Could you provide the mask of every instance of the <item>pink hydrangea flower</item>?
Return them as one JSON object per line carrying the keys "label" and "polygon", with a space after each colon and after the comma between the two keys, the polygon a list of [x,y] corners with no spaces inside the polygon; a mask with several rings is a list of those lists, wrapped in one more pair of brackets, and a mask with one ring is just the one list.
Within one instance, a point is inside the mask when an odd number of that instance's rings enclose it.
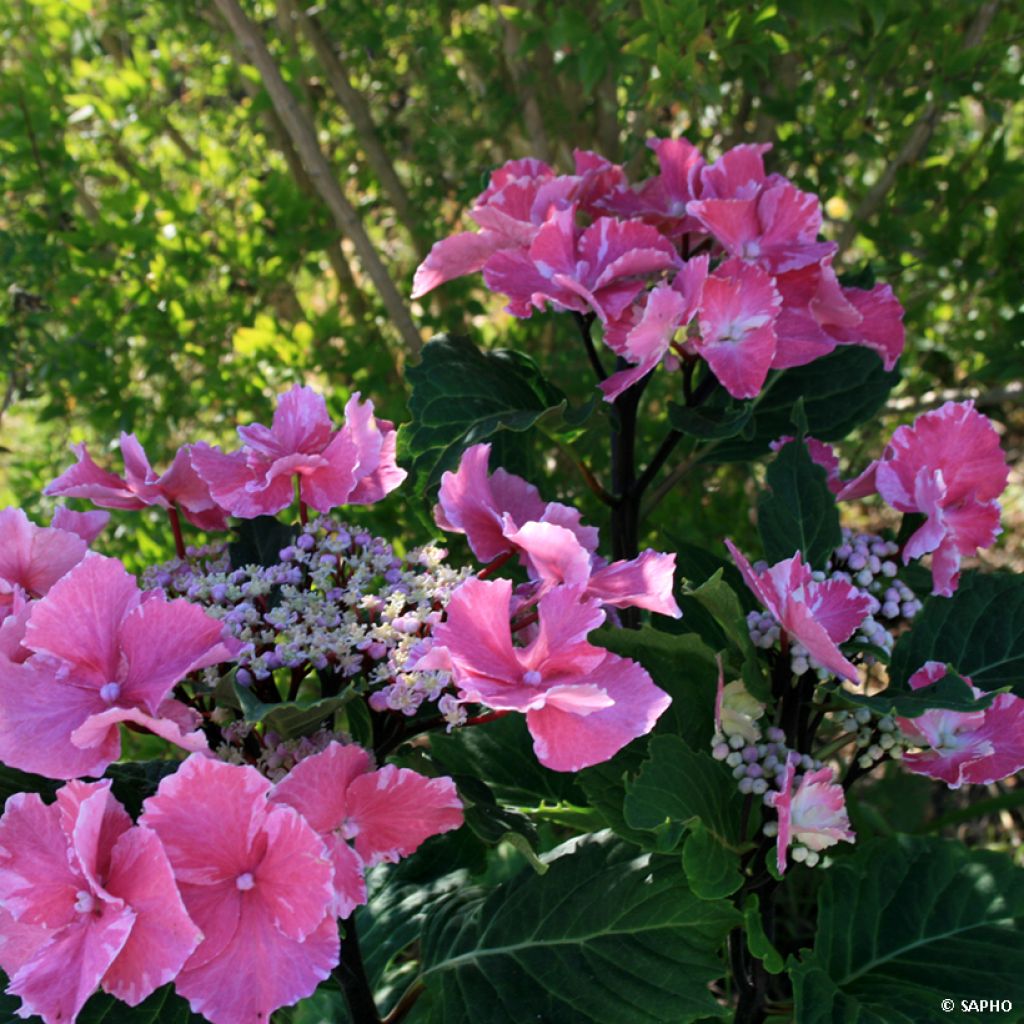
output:
{"label": "pink hydrangea flower", "polygon": [[[914,718],[897,718],[897,724],[904,735],[925,750],[905,753],[902,762],[909,771],[944,781],[953,790],[966,783],[987,784],[1004,779],[1024,768],[1024,700],[1008,693],[998,695],[987,709],[966,713],[943,709],[931,709]],[[942,663],[929,661],[909,679],[909,686],[915,690],[928,687],[944,677],[948,671]],[[984,691],[972,686],[975,696],[982,696]]]}
{"label": "pink hydrangea flower", "polygon": [[415,851],[428,837],[460,827],[464,817],[453,780],[446,778],[430,779],[413,771],[388,765],[374,771],[372,755],[358,746],[333,743],[323,751],[302,760],[273,789],[270,800],[294,807],[323,838],[334,866],[334,914],[346,919],[358,905],[366,902],[365,870],[383,862],[394,863]]}
{"label": "pink hydrangea flower", "polygon": [[687,209],[722,246],[730,256],[752,263],[773,274],[779,274],[816,263],[836,252],[836,243],[816,241],[823,221],[818,196],[800,190],[784,179],[767,179],[757,194],[748,198],[705,198],[689,203]]}
{"label": "pink hydrangea flower", "polygon": [[175,987],[197,1012],[216,1024],[250,1024],[268,1020],[273,1011],[311,994],[339,962],[339,936],[332,908],[334,897],[333,868],[325,845],[312,827],[291,807],[269,801],[271,783],[251,767],[228,764],[193,754],[174,775],[163,779],[156,794],[145,801],[140,823],[156,832],[164,846],[187,911],[202,931],[203,939],[177,976]]}
{"label": "pink hydrangea flower", "polygon": [[686,262],[671,283],[659,284],[646,295],[644,304],[637,313],[606,328],[604,341],[622,358],[637,365],[614,373],[600,385],[606,401],[612,401],[625,390],[655,368],[668,353],[675,333],[691,322],[700,307],[704,285],[708,275],[709,258],[704,254]]}
{"label": "pink hydrangea flower", "polygon": [[815,660],[835,675],[859,682],[856,668],[839,650],[838,644],[848,640],[870,611],[870,598],[843,580],[813,581],[811,567],[804,563],[800,552],[760,572],[754,569],[742,553],[727,539],[725,544],[748,586],[791,638],[800,642]]}
{"label": "pink hydrangea flower", "polygon": [[901,512],[925,514],[926,522],[913,534],[903,549],[904,564],[931,552],[932,556],[933,593],[950,597],[958,584],[961,558],[993,544],[1000,531],[1000,506],[997,499],[1005,487],[1010,470],[991,421],[975,410],[973,401],[945,403],[941,408],[920,415],[911,426],[898,427],[881,457],[839,493],[841,498],[862,497],[876,489],[887,503]]}
{"label": "pink hydrangea flower", "polygon": [[91,544],[105,528],[109,522],[110,516],[108,512],[99,510],[84,512],[75,511],[60,505],[54,512],[50,525],[53,528],[61,529],[75,534],[82,538],[87,544]]}
{"label": "pink hydrangea flower", "polygon": [[186,445],[178,450],[170,468],[160,476],[155,473],[142,446],[133,434],[121,433],[120,443],[125,469],[124,477],[102,470],[92,459],[85,444],[71,445],[78,461],[45,488],[44,495],[84,498],[101,507],[136,510],[155,505],[167,509],[179,506],[186,519],[200,529],[210,531],[221,531],[227,528],[225,513],[212,496],[208,487],[194,471],[190,458],[191,446]]}
{"label": "pink hydrangea flower", "polygon": [[576,224],[576,204],[563,208],[553,208],[528,249],[508,249],[493,255],[483,270],[488,289],[509,296],[508,312],[521,318],[550,303],[554,309],[596,313],[605,322],[619,318],[652,276],[678,264],[679,260],[672,244],[653,227],[637,222],[601,216],[580,232]]}
{"label": "pink hydrangea flower", "polygon": [[7,992],[23,999],[18,1016],[38,1015],[48,1024],[73,1024],[88,997],[98,988],[133,1006],[173,979],[199,942],[201,934],[186,912],[160,839],[149,828],[133,827],[127,813],[112,795],[107,781],[90,784],[74,781],[58,790],[56,803],[45,806],[38,795],[19,793],[8,799],[0,827],[0,965],[11,980]]}
{"label": "pink hydrangea flower", "polygon": [[75,533],[61,528],[40,527],[31,522],[22,509],[11,507],[0,510],[0,624],[11,613],[19,590],[24,596],[35,598],[43,595],[74,566],[80,562],[87,552],[87,543]]}
{"label": "pink hydrangea flower", "polygon": [[222,640],[222,625],[198,607],[180,599],[169,601],[159,592],[142,593],[119,561],[91,553],[32,606],[22,644],[36,654],[24,663],[5,666],[0,675],[0,760],[14,767],[58,779],[100,774],[120,756],[119,722],[132,722],[188,750],[206,749],[197,714],[169,696],[175,684],[191,671],[229,659],[237,643]]}
{"label": "pink hydrangea flower", "polygon": [[729,393],[736,398],[753,398],[760,392],[774,357],[776,348],[775,323],[781,300],[771,276],[759,267],[730,258],[704,281],[699,317],[700,337],[693,342],[693,347],[708,363],[712,371]]}
{"label": "pink hydrangea flower", "polygon": [[780,874],[786,870],[787,852],[792,843],[797,842],[807,849],[817,853],[842,841],[853,842],[856,838],[850,827],[842,786],[834,781],[832,769],[826,766],[816,771],[805,774],[794,792],[795,767],[791,759],[787,764],[781,791],[772,791],[765,796],[765,802],[776,810],[778,817],[777,852],[777,867]]}
{"label": "pink hydrangea flower", "polygon": [[607,760],[633,739],[650,731],[670,702],[669,696],[655,686],[641,665],[588,644],[585,637],[605,620],[597,601],[582,601],[579,588],[560,587],[542,596],[538,602],[539,629],[526,647],[514,647],[510,625],[512,585],[508,580],[487,581],[469,578],[455,591],[447,607],[447,620],[434,628],[435,643],[444,647],[463,701],[525,713],[537,759],[555,771],[574,771]]}
{"label": "pink hydrangea flower", "polygon": [[499,468],[492,474],[487,474],[491,445],[485,443],[472,446],[463,453],[457,471],[443,473],[435,514],[436,523],[445,531],[465,534],[473,553],[484,564],[515,549],[515,544],[508,533],[531,520],[556,523],[570,531],[587,551],[596,550],[598,540],[598,529],[582,526],[579,511],[556,502],[544,503],[535,487],[520,477]]}
{"label": "pink hydrangea flower", "polygon": [[506,536],[523,555],[531,579],[540,583],[542,594],[555,585],[579,588],[584,601],[592,599],[616,608],[638,607],[676,618],[682,615],[673,594],[675,555],[647,549],[636,558],[608,563],[584,547],[570,529],[553,522],[531,521],[516,529],[510,521],[506,525]]}
{"label": "pink hydrangea flower", "polygon": [[744,143],[729,149],[711,164],[702,168],[700,174],[700,199],[749,199],[757,196],[767,181],[780,182],[786,180],[778,176],[767,177],[764,167],[764,155],[772,149],[772,143]]}
{"label": "pink hydrangea flower", "polygon": [[829,256],[817,263],[780,275],[776,281],[783,303],[776,327],[778,346],[773,368],[782,369],[804,365],[830,353],[839,345],[858,345],[872,349],[882,358],[886,371],[894,367],[904,348],[903,309],[888,285],[879,284],[868,290],[842,287],[837,279]]}
{"label": "pink hydrangea flower", "polygon": [[294,480],[298,477],[301,501],[324,514],[343,504],[369,504],[379,500],[405,480],[406,473],[395,465],[395,431],[392,423],[374,418],[372,401],[362,402],[357,392],[346,403],[344,425],[335,431],[322,396],[309,387],[296,385],[280,396],[270,428],[259,423],[237,428],[244,447],[228,454],[206,444],[193,445],[192,464],[220,505],[234,515],[245,518],[276,514],[294,501]]}

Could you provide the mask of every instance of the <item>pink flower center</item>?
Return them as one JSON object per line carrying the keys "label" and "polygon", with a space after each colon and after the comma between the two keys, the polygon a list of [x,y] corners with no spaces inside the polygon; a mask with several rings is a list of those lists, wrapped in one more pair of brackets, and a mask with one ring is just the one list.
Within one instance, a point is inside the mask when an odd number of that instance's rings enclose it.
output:
{"label": "pink flower center", "polygon": [[543,680],[540,672],[536,670],[528,670],[523,675],[523,682],[529,686],[539,686]]}
{"label": "pink flower center", "polygon": [[101,687],[99,692],[102,699],[108,704],[112,704],[119,697],[121,690],[120,684],[112,681],[106,683]]}
{"label": "pink flower center", "polygon": [[338,831],[345,840],[354,840],[360,831],[358,823],[351,818],[346,818],[342,823]]}
{"label": "pink flower center", "polygon": [[249,872],[245,872],[236,878],[236,887],[242,892],[250,890],[254,887],[255,883],[253,875]]}

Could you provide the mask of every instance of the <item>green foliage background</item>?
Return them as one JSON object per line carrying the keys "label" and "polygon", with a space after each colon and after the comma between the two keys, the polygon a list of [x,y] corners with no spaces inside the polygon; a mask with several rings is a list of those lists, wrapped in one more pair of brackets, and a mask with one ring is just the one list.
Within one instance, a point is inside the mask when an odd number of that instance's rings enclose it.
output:
{"label": "green foliage background", "polygon": [[[248,0],[241,6],[256,25],[401,295],[408,296],[413,269],[432,241],[464,226],[460,215],[494,166],[509,158],[536,154],[567,170],[576,145],[626,161],[637,179],[654,170],[645,137],[684,133],[713,155],[742,140],[772,140],[771,166],[821,194],[845,271],[868,271],[893,285],[908,312],[904,384],[889,411],[907,418],[920,404],[976,389],[990,414],[1011,421],[1021,374],[1024,300],[1013,242],[1024,208],[1023,13],[1012,3],[951,0],[939,16],[926,0],[790,0],[778,3],[695,0],[355,3],[332,0],[303,17],[301,3]],[[414,358],[298,157],[260,79],[213,2],[117,0],[16,0],[0,8],[0,280],[0,498],[42,513],[37,492],[68,461],[67,442],[87,439],[103,457],[121,430],[136,431],[158,465],[182,442],[199,437],[228,441],[235,422],[268,417],[274,393],[294,380],[321,385],[338,411],[353,389],[373,397],[383,415],[406,419],[404,368]],[[583,354],[564,317],[513,321],[475,277],[450,284],[409,308],[423,339],[444,330],[529,353],[573,404],[593,397]],[[680,488],[659,512],[658,525],[707,543],[750,529],[737,509],[745,478],[726,468],[709,485]],[[553,496],[578,489],[565,449],[552,443],[531,468]],[[373,513],[381,530],[423,533],[410,508],[394,501]],[[141,558],[166,550],[163,526],[154,524]],[[847,451],[860,460],[878,438],[863,432]]]}

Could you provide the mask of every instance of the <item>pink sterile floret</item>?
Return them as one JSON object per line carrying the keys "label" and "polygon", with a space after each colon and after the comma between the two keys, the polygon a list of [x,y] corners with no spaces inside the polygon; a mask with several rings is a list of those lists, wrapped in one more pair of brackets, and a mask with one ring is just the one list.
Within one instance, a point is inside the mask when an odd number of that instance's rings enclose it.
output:
{"label": "pink sterile floret", "polygon": [[60,505],[55,511],[51,520],[50,527],[60,529],[76,534],[88,544],[92,543],[109,523],[110,513],[100,510],[81,512],[75,511]]}
{"label": "pink sterile floret", "polygon": [[550,303],[555,309],[597,313],[603,322],[618,319],[646,284],[646,279],[680,263],[673,245],[653,227],[636,221],[625,222],[609,217],[600,217],[581,232],[576,225],[576,204],[563,208],[553,208],[528,249],[505,250],[494,255],[483,270],[488,289],[509,296],[508,312],[523,318]]}
{"label": "pink sterile floret", "polygon": [[186,445],[178,450],[170,468],[160,476],[155,473],[142,446],[133,434],[121,433],[120,443],[125,469],[125,477],[103,470],[93,461],[84,443],[71,446],[79,460],[44,489],[45,495],[84,498],[101,507],[134,510],[155,506],[170,509],[177,505],[188,520],[200,529],[219,532],[228,528],[225,513],[212,496],[209,488],[194,470],[190,458],[192,446]]}
{"label": "pink sterile floret", "polygon": [[510,625],[512,582],[505,580],[487,581],[470,578],[455,591],[447,607],[447,619],[433,630],[436,643],[445,647],[462,700],[498,709],[524,712],[539,762],[557,771],[573,771],[607,760],[631,740],[650,731],[670,702],[669,696],[655,686],[641,665],[588,644],[585,637],[605,620],[597,601],[582,601],[580,588],[560,587],[542,596],[538,604],[539,628],[527,647],[514,647]]}
{"label": "pink sterile floret", "polygon": [[99,987],[133,1007],[175,977],[202,937],[188,915],[176,888],[169,861],[157,836],[147,828],[132,826],[130,818],[110,792],[110,782],[87,783],[74,781],[58,790],[56,803],[45,806],[38,795],[19,793],[9,798],[0,824],[0,965],[11,980],[7,992],[22,998],[19,1016],[39,1015],[48,1024],[72,1024],[89,996]]}
{"label": "pink sterile floret", "polygon": [[776,810],[778,817],[777,852],[777,867],[780,874],[785,872],[788,847],[794,842],[798,842],[808,849],[817,852],[832,846],[840,841],[853,842],[855,837],[850,825],[842,786],[834,781],[832,769],[826,766],[816,771],[805,774],[794,792],[795,765],[791,759],[787,765],[780,791],[773,791],[766,795],[765,802]]}
{"label": "pink sterile floret", "polygon": [[339,937],[332,906],[334,895],[333,870],[327,848],[312,827],[291,807],[268,802],[271,784],[252,767],[228,764],[192,754],[173,776],[163,779],[156,794],[145,801],[140,823],[155,830],[164,846],[187,911],[203,933],[203,940],[177,976],[175,987],[195,1011],[216,1024],[266,1024],[273,1011],[311,994],[339,962]]}
{"label": "pink sterile floret", "polygon": [[818,196],[801,191],[784,179],[773,177],[766,180],[756,195],[748,198],[707,198],[689,203],[687,209],[721,244],[729,255],[756,265],[773,274],[779,274],[816,263],[835,252],[835,243],[817,242],[822,220]]}
{"label": "pink sterile floret", "polygon": [[365,870],[383,862],[394,863],[415,851],[428,837],[461,827],[464,813],[451,778],[428,778],[413,771],[388,765],[374,771],[371,754],[357,746],[333,743],[324,750],[301,761],[274,787],[270,799],[294,807],[323,838],[334,864],[334,914],[347,918],[356,906],[366,902]]}
{"label": "pink sterile floret", "polygon": [[800,552],[760,572],[754,569],[742,553],[727,539],[725,543],[748,586],[791,638],[800,642],[815,660],[837,676],[858,682],[857,670],[841,652],[837,644],[847,641],[869,613],[871,598],[843,580],[814,581],[810,567],[804,563]]}
{"label": "pink sterile floret", "polygon": [[191,462],[221,506],[242,519],[275,514],[294,500],[294,479],[299,478],[301,501],[322,513],[345,504],[373,504],[404,481],[406,473],[395,464],[396,433],[391,422],[374,418],[372,401],[361,402],[358,393],[353,394],[345,406],[345,423],[334,431],[323,397],[310,388],[297,385],[280,396],[270,428],[259,423],[237,428],[244,447],[229,454],[203,443],[193,446]]}
{"label": "pink sterile floret", "polygon": [[699,318],[700,336],[692,346],[708,363],[712,371],[729,393],[736,398],[753,398],[760,392],[775,354],[776,347],[775,322],[782,301],[770,274],[754,265],[730,258],[704,281]]}
{"label": "pink sterile floret", "polygon": [[611,401],[633,384],[655,368],[668,353],[676,332],[690,323],[700,306],[705,282],[708,275],[709,258],[705,255],[687,261],[671,283],[659,284],[645,296],[642,307],[633,307],[622,320],[606,325],[605,341],[619,356],[637,365],[614,373],[600,385],[606,401]]}
{"label": "pink sterile floret", "polygon": [[782,369],[804,365],[830,353],[839,345],[858,345],[872,349],[882,358],[886,371],[893,368],[904,348],[903,309],[888,285],[876,285],[870,290],[842,287],[831,265],[833,257],[829,256],[819,262],[778,276],[775,281],[784,302],[776,327],[778,345],[773,368]]}
{"label": "pink sterile floret", "polygon": [[462,455],[457,471],[443,473],[435,514],[436,523],[446,531],[465,534],[470,547],[480,561],[486,563],[516,548],[507,534],[507,524],[511,523],[513,529],[530,521],[556,522],[572,532],[585,550],[592,551],[597,547],[598,532],[595,528],[581,526],[579,511],[556,502],[544,503],[535,487],[520,477],[500,469],[488,475],[488,465],[491,444],[478,444],[467,449]]}
{"label": "pink sterile floret", "polygon": [[[911,772],[942,780],[953,790],[966,783],[987,784],[1004,779],[1024,768],[1024,700],[1008,693],[997,695],[990,707],[980,711],[963,713],[944,709],[931,709],[914,718],[897,718],[897,723],[903,735],[926,750],[905,753],[902,762]],[[946,665],[930,660],[910,678],[909,685],[916,690],[932,685],[946,675]],[[972,686],[975,696],[982,696],[984,691]]]}
{"label": "pink sterile floret", "polygon": [[167,601],[161,592],[142,593],[119,561],[90,553],[39,601],[33,604],[22,644],[36,655],[21,664],[6,665],[0,675],[0,759],[11,766],[57,779],[100,774],[121,755],[118,722],[133,722],[188,750],[206,749],[197,714],[169,696],[175,684],[191,671],[231,658],[238,642],[222,640],[222,624],[185,600]]}
{"label": "pink sterile floret", "polygon": [[1000,530],[1000,506],[997,500],[1006,484],[1010,470],[991,421],[975,410],[973,401],[948,402],[938,409],[918,416],[912,425],[896,429],[880,460],[874,463],[840,493],[840,497],[861,497],[876,489],[887,503],[901,512],[925,514],[926,522],[911,536],[903,550],[904,563],[932,552],[933,593],[950,597],[958,584],[961,558],[993,544]]}
{"label": "pink sterile floret", "polygon": [[57,581],[82,560],[87,551],[87,542],[75,533],[64,529],[39,527],[30,521],[22,509],[10,507],[0,511],[0,623],[12,612],[18,590],[26,597],[35,598],[46,594]]}

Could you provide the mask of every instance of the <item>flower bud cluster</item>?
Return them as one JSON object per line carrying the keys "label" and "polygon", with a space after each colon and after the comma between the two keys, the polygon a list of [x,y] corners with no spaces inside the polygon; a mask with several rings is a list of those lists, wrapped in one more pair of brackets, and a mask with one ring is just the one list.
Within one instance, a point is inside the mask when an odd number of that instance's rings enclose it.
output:
{"label": "flower bud cluster", "polygon": [[277,782],[284,778],[292,768],[302,760],[326,749],[333,742],[350,743],[352,738],[341,732],[335,732],[323,728],[310,735],[293,739],[283,739],[270,729],[260,738],[262,751],[258,759],[254,761],[244,756],[241,746],[254,726],[240,719],[226,725],[222,731],[225,741],[216,748],[215,754],[218,759],[230,763],[242,765],[250,764],[271,781]]}
{"label": "flower bud cluster", "polygon": [[443,671],[407,671],[406,666],[418,657],[433,627],[441,621],[451,592],[471,572],[444,565],[445,550],[431,544],[413,550],[402,559],[385,540],[329,517],[320,517],[302,528],[295,541],[279,551],[279,562],[267,567],[251,565],[231,570],[224,551],[202,549],[191,560],[170,562],[146,571],[146,583],[201,605],[244,645],[237,657],[236,681],[244,687],[273,677],[278,670],[331,672],[363,683],[375,708],[414,714],[425,701],[439,701],[440,711],[456,723],[462,713],[451,694],[444,700],[451,674]]}
{"label": "flower bud cluster", "polygon": [[[830,558],[824,570],[815,571],[812,576],[815,582],[838,580],[848,583],[870,599],[870,612],[850,639],[851,643],[863,643],[891,653],[897,628],[912,619],[921,610],[921,603],[907,585],[896,577],[899,546],[875,534],[854,532],[844,527],[842,533],[842,542]],[[748,631],[753,644],[763,649],[771,649],[779,643],[780,627],[774,617],[767,611],[752,611],[747,616]],[[791,668],[796,676],[813,670],[821,679],[829,678],[830,672],[816,661],[799,641],[792,640],[790,646]],[[874,660],[870,653],[865,653],[865,661],[870,665]]]}
{"label": "flower bud cluster", "polygon": [[745,737],[735,732],[730,735],[717,731],[712,738],[712,756],[717,760],[722,761],[731,769],[741,794],[762,796],[773,788],[778,789],[785,773],[787,761],[791,761],[799,772],[813,771],[821,767],[821,763],[807,754],[802,755],[786,746],[784,732],[776,727],[769,727],[758,742],[748,742]]}
{"label": "flower bud cluster", "polygon": [[901,761],[905,750],[913,744],[901,734],[894,718],[890,715],[879,716],[864,706],[852,711],[841,711],[834,714],[833,721],[842,731],[855,734],[855,742],[859,752],[856,759],[858,765],[865,770],[870,769],[887,757]]}

